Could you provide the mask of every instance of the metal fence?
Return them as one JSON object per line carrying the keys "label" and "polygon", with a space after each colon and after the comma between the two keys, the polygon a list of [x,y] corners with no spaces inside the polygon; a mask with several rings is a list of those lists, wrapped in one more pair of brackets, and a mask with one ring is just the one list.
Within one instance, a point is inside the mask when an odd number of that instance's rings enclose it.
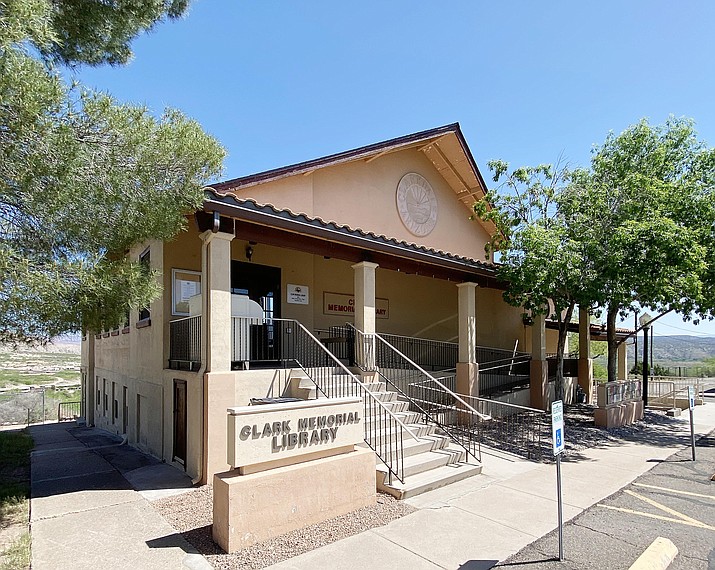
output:
{"label": "metal fence", "polygon": [[81,401],[73,401],[71,402],[59,402],[57,409],[57,418],[58,422],[66,420],[73,420],[79,418],[81,414]]}
{"label": "metal fence", "polygon": [[479,393],[486,396],[494,396],[500,393],[505,393],[529,385],[530,379],[530,365],[531,357],[529,353],[487,347],[477,346],[476,349],[479,366]]}
{"label": "metal fence", "polygon": [[27,425],[45,421],[48,416],[46,397],[44,389],[27,389],[25,390],[7,390],[0,392],[0,425]]}
{"label": "metal fence", "polygon": [[491,418],[487,421],[481,422],[481,432],[482,444],[497,449],[525,457],[534,460],[540,460],[550,441],[548,433],[550,426],[549,416],[546,412],[536,409],[478,397],[461,395],[469,404],[483,414]]}
{"label": "metal fence", "polygon": [[170,322],[170,348],[169,367],[173,369],[180,369],[199,370],[201,363],[201,316],[194,316],[175,320]]}

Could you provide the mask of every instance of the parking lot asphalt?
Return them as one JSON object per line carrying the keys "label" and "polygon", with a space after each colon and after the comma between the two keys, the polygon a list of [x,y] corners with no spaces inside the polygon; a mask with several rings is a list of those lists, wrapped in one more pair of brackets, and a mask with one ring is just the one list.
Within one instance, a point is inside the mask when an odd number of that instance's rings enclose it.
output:
{"label": "parking lot asphalt", "polygon": [[692,462],[691,449],[686,448],[661,461],[657,461],[655,467],[619,491],[592,506],[564,525],[564,561],[558,561],[558,531],[554,530],[499,564],[498,568],[522,568],[531,570],[562,569],[627,569],[658,536],[672,541],[678,549],[678,554],[670,566],[671,570],[715,570],[715,481],[711,480],[715,473],[715,431],[696,442],[696,461]]}

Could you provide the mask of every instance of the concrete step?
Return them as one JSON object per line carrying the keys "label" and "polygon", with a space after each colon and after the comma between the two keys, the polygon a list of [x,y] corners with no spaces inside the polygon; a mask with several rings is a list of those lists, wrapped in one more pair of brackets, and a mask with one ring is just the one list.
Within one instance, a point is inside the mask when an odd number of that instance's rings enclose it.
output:
{"label": "concrete step", "polygon": [[[389,425],[390,420],[388,414],[378,413],[364,416],[363,418],[364,424],[372,428],[379,428],[383,425]],[[407,425],[419,423],[419,414],[415,412],[393,412],[394,416]]]}
{"label": "concrete step", "polygon": [[392,402],[397,401],[397,394],[393,392],[371,392],[376,398],[383,402]]}
{"label": "concrete step", "polygon": [[383,402],[388,409],[394,413],[401,412],[405,412],[409,410],[409,402],[400,400],[395,400],[388,402]]}
{"label": "concrete step", "polygon": [[455,445],[450,445],[445,448],[421,453],[421,454],[403,457],[403,467],[405,478],[437,469],[446,465],[464,462],[466,457],[466,453],[464,449]]}
{"label": "concrete step", "polygon": [[434,434],[423,436],[417,441],[416,441],[411,438],[403,439],[403,451],[404,457],[407,457],[431,451],[443,449],[448,446],[450,441],[448,437]]}
{"label": "concrete step", "polygon": [[[405,477],[403,483],[395,478],[392,483],[387,483],[387,477],[378,476],[378,490],[388,493],[401,500],[409,498],[450,484],[480,474],[482,470],[481,464],[460,462],[446,465],[427,471]],[[378,474],[383,475],[386,471],[383,465],[383,470],[382,474],[378,468]]]}
{"label": "concrete step", "polygon": [[[393,433],[397,432],[402,434],[403,442],[403,446],[406,441],[410,440],[415,441],[407,432],[406,429],[398,425],[396,429],[389,425],[386,429],[371,430],[372,437],[376,439],[383,438],[391,438]],[[420,424],[406,424],[406,427],[419,438],[435,435],[435,426],[418,423]]]}

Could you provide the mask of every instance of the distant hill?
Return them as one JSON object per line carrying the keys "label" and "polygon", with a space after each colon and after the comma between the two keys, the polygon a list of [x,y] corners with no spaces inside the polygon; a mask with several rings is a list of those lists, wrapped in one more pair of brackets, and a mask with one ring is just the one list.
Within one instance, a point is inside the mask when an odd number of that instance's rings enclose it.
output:
{"label": "distant hill", "polygon": [[[705,358],[715,357],[715,337],[700,337],[688,335],[671,335],[667,336],[655,336],[653,340],[653,358],[656,363],[692,363],[700,361]],[[638,359],[642,361],[643,339],[640,335],[638,341]],[[634,347],[631,343],[628,347],[628,362],[634,362]]]}

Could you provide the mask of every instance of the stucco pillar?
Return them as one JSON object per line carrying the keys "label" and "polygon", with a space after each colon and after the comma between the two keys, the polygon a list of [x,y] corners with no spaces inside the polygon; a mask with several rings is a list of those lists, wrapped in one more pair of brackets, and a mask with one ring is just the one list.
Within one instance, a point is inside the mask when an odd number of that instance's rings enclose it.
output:
{"label": "stucco pillar", "polygon": [[82,344],[82,353],[81,358],[85,377],[82,388],[83,400],[83,408],[81,413],[85,420],[87,426],[93,426],[95,420],[94,416],[96,408],[96,403],[95,399],[96,393],[95,364],[95,338],[94,334],[90,332],[86,332],[86,340]]}
{"label": "stucco pillar", "polygon": [[532,407],[547,410],[549,405],[548,398],[548,363],[546,357],[546,348],[545,315],[536,315],[533,317],[532,332],[532,356],[530,372],[530,403]]}
{"label": "stucco pillar", "polygon": [[579,308],[579,350],[578,373],[578,384],[584,392],[586,396],[586,403],[591,403],[593,398],[593,361],[590,357],[590,315],[588,309],[583,308]]}
{"label": "stucco pillar", "polygon": [[223,372],[231,370],[231,324],[231,304],[230,283],[231,261],[231,244],[234,234],[206,231],[201,234],[202,243],[202,361],[206,372]]}
{"label": "stucco pillar", "polygon": [[375,340],[373,335],[376,331],[375,321],[376,291],[375,279],[377,264],[365,261],[352,265],[354,276],[354,305],[355,327],[366,335],[356,347],[356,358],[359,366],[364,370],[373,370],[375,366]]}
{"label": "stucco pillar", "polygon": [[623,342],[618,345],[617,356],[617,380],[627,380],[628,371],[627,356],[626,344],[627,343]]}
{"label": "stucco pillar", "polygon": [[459,344],[458,362],[456,366],[456,393],[474,396],[478,396],[479,392],[478,377],[478,366],[476,356],[476,283],[466,282],[457,285],[458,289],[458,310]]}

